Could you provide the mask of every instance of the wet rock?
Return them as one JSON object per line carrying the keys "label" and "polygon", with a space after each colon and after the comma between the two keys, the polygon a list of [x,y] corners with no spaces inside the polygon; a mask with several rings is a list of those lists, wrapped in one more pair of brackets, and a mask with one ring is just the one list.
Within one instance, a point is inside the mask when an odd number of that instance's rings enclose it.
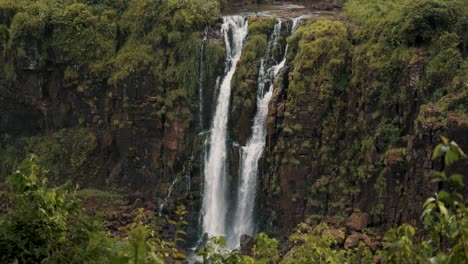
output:
{"label": "wet rock", "polygon": [[349,218],[347,224],[346,222],[346,226],[350,229],[354,231],[360,231],[365,228],[367,227],[368,221],[368,215],[367,213],[359,212],[354,212]]}
{"label": "wet rock", "polygon": [[379,242],[375,241],[377,242],[372,242],[370,246],[369,246],[371,250],[371,251],[375,252],[376,250],[382,247],[382,246],[381,242]]}
{"label": "wet rock", "polygon": [[146,217],[153,217],[155,215],[155,211],[151,210],[145,210],[144,214],[145,214]]}
{"label": "wet rock", "polygon": [[242,235],[240,239],[240,252],[242,255],[246,255],[251,256],[252,254],[252,250],[255,244],[255,241],[253,237],[246,235]]}

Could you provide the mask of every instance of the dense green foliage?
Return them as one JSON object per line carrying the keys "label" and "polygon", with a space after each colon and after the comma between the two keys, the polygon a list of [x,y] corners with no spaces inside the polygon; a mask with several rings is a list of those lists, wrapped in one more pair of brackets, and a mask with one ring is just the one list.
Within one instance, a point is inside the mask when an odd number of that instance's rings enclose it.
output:
{"label": "dense green foliage", "polygon": [[[83,129],[65,129],[46,135],[40,135],[21,138],[13,145],[8,144],[10,138],[7,136],[0,140],[0,177],[4,178],[10,174],[14,169],[16,165],[24,159],[28,153],[33,153],[37,155],[39,164],[43,167],[47,169],[47,176],[51,181],[58,182],[64,182],[72,179],[76,182],[84,182],[96,176],[98,169],[94,161],[97,144],[97,140],[96,136],[91,130],[82,128]],[[69,178],[60,178],[65,174]]]}
{"label": "dense green foliage", "polygon": [[[186,257],[175,247],[175,242],[182,238],[176,237],[174,242],[165,242],[154,236],[154,224],[141,211],[127,231],[127,237],[123,239],[111,238],[107,232],[103,231],[100,224],[97,220],[84,215],[81,203],[76,194],[76,190],[67,185],[56,188],[48,188],[47,183],[47,171],[40,166],[37,156],[32,155],[21,163],[17,171],[8,178],[8,185],[11,189],[10,197],[11,207],[8,212],[0,217],[0,262],[5,263],[157,263],[164,263],[167,258],[178,259]],[[175,227],[179,236],[185,232],[180,228],[187,223],[184,221],[185,209],[182,205],[175,214],[179,217],[174,221],[170,221]]]}
{"label": "dense green foliage", "polygon": [[[57,66],[64,63],[69,66],[63,71],[64,81],[79,91],[89,94],[101,94],[106,82],[110,84],[116,89],[125,91],[133,80],[144,77],[154,80],[149,93],[159,99],[158,110],[162,115],[177,111],[180,120],[187,122],[191,121],[190,108],[190,101],[194,95],[197,83],[201,40],[200,33],[206,25],[213,23],[219,12],[219,3],[215,0],[192,0],[176,1],[171,0],[95,1],[55,1],[45,0],[37,1],[27,0],[17,1],[1,0],[0,5],[2,45],[8,54],[3,71],[5,78],[11,81],[15,80],[17,72],[25,68],[38,69],[47,66]],[[173,105],[178,102],[186,107],[180,111]],[[122,100],[122,94],[113,92],[112,96]],[[174,114],[168,114],[168,119],[174,119]]]}

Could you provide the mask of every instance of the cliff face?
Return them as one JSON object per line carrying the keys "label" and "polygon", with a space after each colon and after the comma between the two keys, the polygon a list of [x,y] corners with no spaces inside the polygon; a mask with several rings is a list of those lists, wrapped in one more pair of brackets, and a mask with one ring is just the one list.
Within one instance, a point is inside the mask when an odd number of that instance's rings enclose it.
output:
{"label": "cliff face", "polygon": [[[219,15],[216,1],[208,1],[205,9],[197,8],[197,20],[188,20],[183,10],[191,6],[176,7],[151,1],[136,1],[115,6],[52,2],[48,6],[43,3],[0,3],[0,65],[0,179],[5,179],[29,152],[38,155],[42,166],[49,170],[48,178],[54,185],[70,180],[85,188],[118,189],[147,199],[158,205],[165,201],[171,187],[175,189],[162,209],[172,213],[175,205],[185,204],[192,213],[190,220],[196,227],[201,185],[198,163],[203,141],[199,124],[205,128],[209,122],[216,78],[224,69],[224,41],[219,34],[219,23],[212,18]],[[198,103],[199,80],[203,80],[203,107],[206,113],[203,120],[198,120]],[[207,29],[208,40],[204,42],[204,29],[207,24],[213,25]],[[202,44],[205,63],[200,63]]]}
{"label": "cliff face", "polygon": [[[349,35],[353,33],[340,22],[321,21],[315,22],[308,21],[289,39],[290,51],[290,62],[277,80],[273,97],[270,104],[265,168],[267,172],[263,178],[263,202],[265,225],[270,231],[279,235],[287,235],[290,229],[311,215],[339,215],[346,217],[354,208],[369,213],[371,226],[391,226],[407,222],[416,224],[421,211],[420,205],[440,187],[429,180],[427,176],[433,169],[442,169],[440,161],[431,161],[431,151],[440,141],[440,136],[445,135],[458,142],[462,148],[467,149],[468,120],[466,114],[466,87],[457,78],[458,87],[446,79],[435,81],[429,72],[442,54],[434,50],[437,41],[387,50],[379,48],[378,44],[367,46],[356,39],[350,41]],[[466,161],[459,163],[457,170],[466,170]]]}
{"label": "cliff face", "polygon": [[[369,214],[371,225],[393,225],[418,219],[422,202],[439,187],[424,177],[433,169],[441,168],[441,163],[431,160],[431,152],[442,134],[454,140],[464,149],[468,149],[468,132],[466,74],[466,51],[462,50],[455,21],[450,21],[441,29],[430,28],[434,39],[427,39],[430,34],[411,33],[410,37],[394,36],[391,40],[359,31],[352,22],[305,19],[295,34],[288,39],[288,61],[276,79],[267,119],[267,143],[261,163],[261,193],[259,211],[262,228],[276,234],[285,235],[298,223],[313,214],[327,215],[344,214],[357,208]],[[0,177],[6,176],[27,153],[37,153],[50,171],[51,180],[59,183],[71,178],[85,187],[124,189],[132,193],[141,192],[149,199],[160,205],[165,200],[163,211],[170,212],[179,204],[188,205],[189,221],[193,223],[191,233],[195,234],[200,206],[204,139],[209,128],[217,94],[216,83],[224,70],[224,44],[219,32],[219,23],[211,21],[207,41],[203,42],[203,25],[188,29],[179,24],[169,35],[168,29],[150,29],[122,23],[111,30],[114,34],[98,46],[92,40],[81,45],[89,50],[99,50],[99,59],[77,57],[65,48],[50,44],[58,41],[51,25],[36,33],[15,34],[11,19],[2,18],[1,32],[8,28],[0,47],[0,62],[3,67],[0,77]],[[275,23],[275,19],[252,17],[247,40],[232,83],[232,98],[229,121],[230,149],[229,169],[234,181],[237,176],[239,161],[238,150],[233,143],[245,144],[251,134],[250,127],[255,112],[259,61],[265,54],[265,46]],[[132,15],[131,9],[122,16],[150,18],[155,14],[144,15],[145,7]],[[286,22],[279,41],[284,47],[290,22]],[[459,164],[456,169],[467,169],[467,162]],[[200,106],[203,110],[202,121],[197,116]],[[106,57],[104,50],[111,50],[112,54]]]}

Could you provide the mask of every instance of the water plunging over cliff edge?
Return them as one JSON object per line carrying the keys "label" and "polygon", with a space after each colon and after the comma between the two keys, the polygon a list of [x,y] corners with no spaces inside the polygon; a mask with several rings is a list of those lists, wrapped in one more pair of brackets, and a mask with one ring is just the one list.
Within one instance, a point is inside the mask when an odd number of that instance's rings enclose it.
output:
{"label": "water plunging over cliff edge", "polygon": [[[272,95],[274,79],[279,70],[284,66],[285,58],[279,63],[275,62],[271,57],[271,49],[277,44],[281,31],[282,22],[278,20],[269,41],[266,58],[261,60],[258,80],[257,95],[257,111],[252,124],[252,134],[246,145],[241,147],[240,172],[237,201],[236,205],[232,230],[232,234],[227,239],[227,243],[229,247],[234,248],[239,246],[240,238],[243,234],[254,235],[255,229],[255,224],[254,213],[258,182],[258,162],[263,152],[266,141],[266,129],[265,124],[268,111],[268,105]],[[265,64],[271,59],[274,65],[265,70]],[[264,91],[267,85],[269,85],[268,90]]]}
{"label": "water plunging over cliff edge", "polygon": [[222,236],[226,234],[227,183],[226,162],[227,153],[226,146],[227,127],[229,104],[231,93],[231,81],[235,71],[237,63],[241,56],[243,44],[247,34],[247,29],[248,21],[246,17],[240,16],[227,16],[223,18],[222,33],[224,37],[226,48],[226,71],[221,85],[211,128],[210,133],[208,155],[206,156],[204,168],[204,188],[202,210],[202,231],[210,236]]}

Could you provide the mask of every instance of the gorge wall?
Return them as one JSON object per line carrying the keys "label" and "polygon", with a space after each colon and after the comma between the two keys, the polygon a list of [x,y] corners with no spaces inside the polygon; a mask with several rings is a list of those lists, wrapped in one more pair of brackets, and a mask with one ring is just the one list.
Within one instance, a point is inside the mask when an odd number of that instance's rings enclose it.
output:
{"label": "gorge wall", "polygon": [[[6,177],[28,153],[36,153],[49,171],[51,181],[61,183],[71,179],[84,187],[124,190],[129,193],[137,192],[157,205],[165,201],[161,214],[170,214],[178,204],[185,204],[190,212],[191,234],[195,235],[200,211],[203,175],[204,145],[219,91],[219,78],[225,71],[225,46],[220,32],[221,20],[214,19],[218,4],[211,0],[202,9],[158,4],[141,0],[130,5],[97,7],[83,3],[48,6],[40,1],[27,7],[16,4],[0,6],[0,62],[3,68],[0,74],[0,177]],[[278,42],[282,48],[272,52],[279,62],[282,57],[281,51],[288,44],[286,64],[276,78],[267,118],[267,139],[264,153],[260,161],[260,195],[256,212],[260,229],[278,235],[286,235],[294,226],[312,215],[342,215],[357,209],[369,214],[372,226],[389,226],[418,219],[423,200],[440,187],[425,177],[431,170],[441,168],[442,163],[431,160],[431,152],[442,134],[454,140],[464,149],[468,150],[468,95],[466,57],[466,18],[459,14],[456,1],[410,1],[404,9],[392,12],[371,10],[366,18],[353,16],[353,8],[363,8],[361,1],[351,1],[346,14],[333,20],[303,19],[295,33],[287,38],[292,21],[286,18]],[[248,35],[231,84],[232,92],[229,113],[229,181],[235,181],[239,170],[239,152],[235,145],[245,145],[251,134],[251,125],[256,112],[257,86],[260,63],[275,22],[275,18],[251,16]],[[197,10],[198,17],[185,16],[187,10]],[[421,16],[418,10],[430,11],[431,16]],[[467,162],[458,164],[456,169],[467,169]],[[202,120],[197,120],[201,104]],[[207,40],[203,42],[206,28]]]}

